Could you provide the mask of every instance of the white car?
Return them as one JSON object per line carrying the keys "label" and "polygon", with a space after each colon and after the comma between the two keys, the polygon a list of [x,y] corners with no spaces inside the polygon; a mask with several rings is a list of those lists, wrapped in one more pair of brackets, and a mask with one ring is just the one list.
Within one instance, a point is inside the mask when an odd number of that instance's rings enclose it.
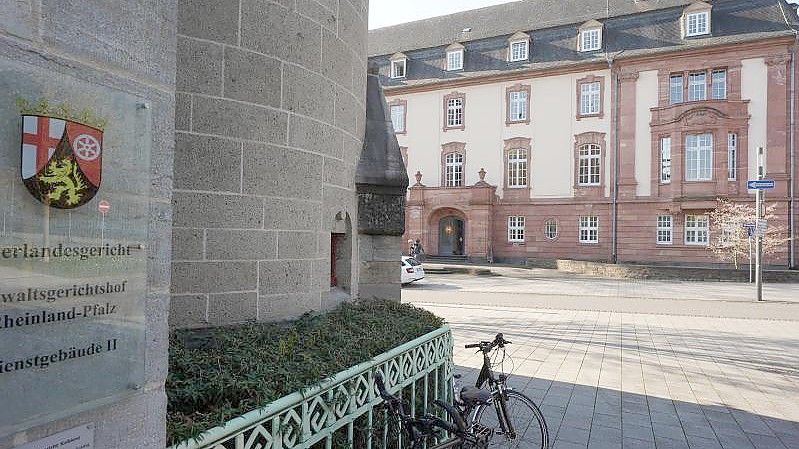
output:
{"label": "white car", "polygon": [[420,263],[414,257],[403,256],[401,260],[401,283],[406,284],[423,279],[425,275],[424,270]]}

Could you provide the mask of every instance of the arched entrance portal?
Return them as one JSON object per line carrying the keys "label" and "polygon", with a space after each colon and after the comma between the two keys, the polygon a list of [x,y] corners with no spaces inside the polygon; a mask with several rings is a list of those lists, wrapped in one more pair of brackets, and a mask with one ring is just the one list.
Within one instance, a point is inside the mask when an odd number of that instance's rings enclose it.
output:
{"label": "arched entrance portal", "polygon": [[457,217],[453,216],[448,216],[441,219],[439,223],[438,256],[464,255],[465,239],[465,226],[464,221]]}

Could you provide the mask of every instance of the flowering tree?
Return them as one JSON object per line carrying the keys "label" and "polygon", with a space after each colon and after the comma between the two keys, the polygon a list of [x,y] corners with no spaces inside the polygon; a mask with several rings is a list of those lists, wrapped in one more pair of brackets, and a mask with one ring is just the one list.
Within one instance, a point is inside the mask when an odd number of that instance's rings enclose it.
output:
{"label": "flowering tree", "polygon": [[[720,260],[733,263],[737,270],[741,261],[749,258],[749,239],[744,224],[754,224],[756,219],[756,210],[754,204],[744,203],[735,203],[726,199],[718,198],[716,209],[710,213],[710,218],[713,238],[710,243],[709,248]],[[775,213],[778,205],[772,204],[766,207],[764,217],[769,223],[762,244],[764,255],[774,254],[784,247],[789,242],[787,225],[777,221]]]}

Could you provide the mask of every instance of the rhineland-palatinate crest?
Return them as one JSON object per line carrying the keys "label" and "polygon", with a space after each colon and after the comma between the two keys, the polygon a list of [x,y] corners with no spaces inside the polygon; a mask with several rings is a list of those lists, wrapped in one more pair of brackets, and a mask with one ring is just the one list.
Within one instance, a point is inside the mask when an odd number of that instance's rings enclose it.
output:
{"label": "rhineland-palatinate crest", "polygon": [[22,114],[21,164],[21,173],[23,181],[30,193],[40,201],[48,206],[61,209],[73,209],[86,203],[94,197],[101,184],[103,143],[103,132],[99,129],[69,120],[42,115],[34,115]]}

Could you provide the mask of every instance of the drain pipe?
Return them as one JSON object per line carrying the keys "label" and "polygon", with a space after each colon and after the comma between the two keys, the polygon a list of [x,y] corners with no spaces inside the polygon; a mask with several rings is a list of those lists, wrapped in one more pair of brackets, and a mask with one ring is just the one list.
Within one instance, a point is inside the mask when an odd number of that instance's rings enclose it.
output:
{"label": "drain pipe", "polygon": [[611,229],[611,238],[612,242],[611,263],[616,264],[618,260],[618,180],[619,164],[618,160],[619,148],[619,97],[620,93],[619,82],[617,74],[614,74],[614,57],[608,55],[607,60],[611,76],[612,108],[613,150],[612,178]]}
{"label": "drain pipe", "polygon": [[798,34],[795,43],[791,48],[790,65],[790,125],[789,134],[790,138],[789,149],[790,153],[789,192],[789,226],[790,228],[789,269],[797,269],[796,260],[796,197],[795,187],[796,181],[796,57],[797,47],[796,43],[799,42],[799,36]]}
{"label": "drain pipe", "polygon": [[799,32],[793,27],[788,18],[782,1],[777,1],[788,29],[792,31],[795,37],[794,43],[790,48],[790,85],[789,138],[789,149],[790,155],[789,170],[789,233],[790,237],[789,246],[789,269],[797,269],[796,260],[796,191],[796,110],[796,54],[799,47]]}

